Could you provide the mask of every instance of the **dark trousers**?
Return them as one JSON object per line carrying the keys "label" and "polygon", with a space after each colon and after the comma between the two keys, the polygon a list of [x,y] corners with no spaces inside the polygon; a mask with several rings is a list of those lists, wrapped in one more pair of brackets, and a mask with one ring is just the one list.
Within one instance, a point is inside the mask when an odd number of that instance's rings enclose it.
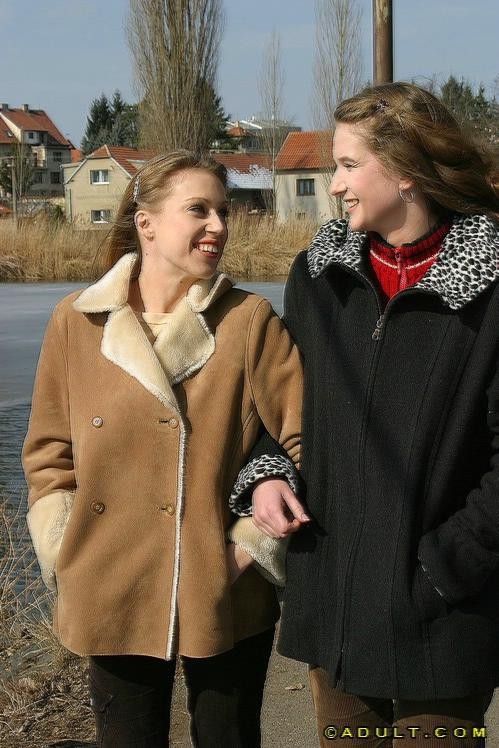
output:
{"label": "dark trousers", "polygon": [[[195,748],[259,748],[261,744],[260,729],[260,715],[265,679],[273,642],[274,628],[239,642],[230,651],[208,658],[181,658],[188,695],[188,708],[191,719],[191,737]],[[168,745],[171,700],[175,673],[175,662],[140,656],[98,656],[90,658],[90,694],[97,727],[97,745],[101,748],[163,748]]]}
{"label": "dark trousers", "polygon": [[413,748],[477,748],[485,745],[484,732],[484,715],[492,698],[493,693],[481,694],[463,698],[429,701],[396,700],[356,696],[330,686],[327,672],[320,668],[312,668],[309,672],[321,748],[331,745],[370,748],[408,747]]}

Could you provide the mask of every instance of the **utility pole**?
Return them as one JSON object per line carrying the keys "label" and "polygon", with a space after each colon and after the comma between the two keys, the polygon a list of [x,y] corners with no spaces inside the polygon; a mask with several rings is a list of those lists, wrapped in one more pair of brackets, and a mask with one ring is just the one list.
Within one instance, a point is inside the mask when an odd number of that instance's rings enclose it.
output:
{"label": "utility pole", "polygon": [[373,53],[374,57],[373,62],[373,79],[375,85],[393,81],[393,35],[392,12],[392,0],[373,0]]}

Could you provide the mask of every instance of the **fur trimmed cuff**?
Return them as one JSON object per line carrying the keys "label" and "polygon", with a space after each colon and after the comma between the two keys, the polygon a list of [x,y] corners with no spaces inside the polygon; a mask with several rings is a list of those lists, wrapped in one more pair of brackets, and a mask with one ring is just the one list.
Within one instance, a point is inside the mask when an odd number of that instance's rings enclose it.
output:
{"label": "fur trimmed cuff", "polygon": [[70,491],[56,491],[37,500],[31,507],[27,515],[27,522],[32,541],[41,571],[42,578],[46,586],[51,590],[56,590],[55,566],[65,528],[69,519],[74,499],[75,492]]}
{"label": "fur trimmed cuff", "polygon": [[240,472],[229,498],[229,506],[232,512],[242,517],[250,516],[252,512],[251,496],[247,494],[249,488],[258,481],[264,478],[280,478],[286,480],[295,494],[298,493],[299,481],[296,469],[290,458],[279,455],[271,455],[265,454],[251,460]]}
{"label": "fur trimmed cuff", "polygon": [[234,522],[227,532],[228,540],[240,546],[254,559],[254,566],[267,580],[278,586],[284,586],[286,580],[285,561],[289,538],[277,539],[269,537],[257,528],[251,517],[241,517]]}

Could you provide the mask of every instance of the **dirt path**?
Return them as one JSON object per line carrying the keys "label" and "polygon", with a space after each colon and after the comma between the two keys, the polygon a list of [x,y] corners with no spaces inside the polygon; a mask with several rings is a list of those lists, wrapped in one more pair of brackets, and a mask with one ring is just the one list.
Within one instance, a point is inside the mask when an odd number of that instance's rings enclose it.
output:
{"label": "dirt path", "polygon": [[[318,744],[306,665],[280,656],[274,651],[270,662],[266,686],[262,718],[263,748],[316,748]],[[185,704],[185,689],[181,675],[177,678],[172,711],[172,731],[170,745],[174,748],[191,748],[188,733],[188,716]]]}
{"label": "dirt path", "polygon": [[[274,651],[270,663],[266,687],[262,719],[262,748],[318,748],[318,741],[306,666],[281,656]],[[171,743],[175,748],[191,748],[188,736],[188,718],[185,706],[185,696],[182,679],[178,679],[173,708],[173,729]],[[499,748],[499,688],[486,715],[487,737],[486,748]],[[352,746],[356,744],[351,740],[331,741],[331,745],[344,743]]]}

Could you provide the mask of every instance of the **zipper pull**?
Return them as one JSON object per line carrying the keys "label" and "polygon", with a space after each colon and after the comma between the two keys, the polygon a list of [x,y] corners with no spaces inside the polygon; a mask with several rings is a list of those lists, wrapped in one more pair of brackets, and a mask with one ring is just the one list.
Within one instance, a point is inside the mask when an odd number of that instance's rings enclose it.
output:
{"label": "zipper pull", "polygon": [[395,257],[397,266],[397,273],[399,277],[402,273],[402,256],[400,251],[396,249],[394,252]]}
{"label": "zipper pull", "polygon": [[376,323],[375,330],[374,330],[372,335],[372,339],[376,341],[380,339],[381,335],[381,331],[384,319],[384,315],[381,315],[377,321]]}
{"label": "zipper pull", "polygon": [[408,284],[407,277],[407,267],[406,262],[400,250],[395,250],[395,257],[397,265],[397,272],[399,280],[399,290],[402,290],[406,288]]}

